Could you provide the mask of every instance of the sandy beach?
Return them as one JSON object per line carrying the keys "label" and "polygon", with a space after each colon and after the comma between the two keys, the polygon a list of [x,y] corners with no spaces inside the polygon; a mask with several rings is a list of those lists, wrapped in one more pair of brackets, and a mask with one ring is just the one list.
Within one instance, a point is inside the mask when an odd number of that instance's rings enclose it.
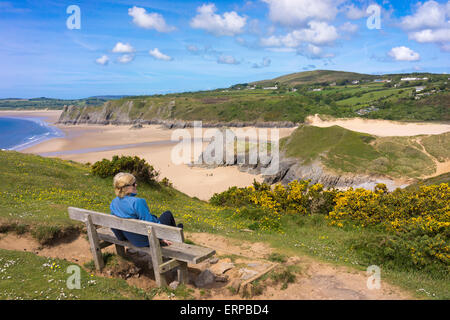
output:
{"label": "sandy beach", "polygon": [[407,123],[385,120],[377,120],[357,118],[347,119],[342,119],[322,120],[318,115],[307,117],[307,122],[311,125],[322,127],[328,127],[336,125],[354,131],[371,134],[382,137],[395,136],[412,136],[430,134],[441,134],[450,131],[450,124],[428,123]]}
{"label": "sandy beach", "polygon": [[[175,129],[165,129],[158,125],[149,125],[137,130],[130,130],[131,126],[99,125],[85,125],[69,126],[56,124],[62,111],[0,111],[0,116],[29,117],[38,117],[64,131],[65,136],[61,138],[55,138],[22,150],[22,152],[36,154],[48,157],[53,157],[85,163],[93,163],[105,158],[110,159],[115,155],[137,156],[145,159],[159,171],[161,178],[166,177],[172,182],[175,188],[191,196],[207,201],[213,194],[227,190],[231,186],[245,187],[251,185],[254,180],[261,182],[264,178],[249,173],[241,172],[235,167],[222,167],[211,169],[191,167],[186,164],[175,164],[172,160],[172,152],[179,142],[171,140]],[[437,134],[450,131],[450,124],[432,124],[410,123],[406,124],[382,120],[346,119],[337,119],[330,121],[324,121],[316,116],[309,119],[310,124],[322,127],[337,125],[356,131],[382,136],[411,136],[423,134]],[[289,136],[296,128],[284,128],[279,130],[279,138]],[[258,131],[267,129],[249,128],[241,128],[243,133],[251,129]],[[190,128],[185,130],[194,138],[194,129]],[[190,159],[194,161],[194,146],[191,146],[191,154]],[[208,143],[202,142],[200,148],[204,149]],[[211,128],[204,128],[203,133]],[[240,129],[233,129],[236,133]],[[448,170],[447,166],[441,169]]]}
{"label": "sandy beach", "polygon": [[[171,141],[172,134],[175,130],[162,128],[158,125],[149,125],[137,130],[130,130],[130,126],[79,125],[75,126],[55,125],[62,111],[1,111],[0,116],[29,117],[39,117],[63,131],[65,135],[63,138],[54,138],[21,151],[36,154],[84,163],[93,163],[104,158],[111,159],[113,155],[137,156],[145,159],[159,171],[161,178],[166,177],[172,182],[175,188],[191,196],[207,201],[213,194],[227,190],[231,186],[245,187],[251,185],[255,179],[260,182],[264,179],[260,176],[241,172],[235,167],[221,167],[213,169],[199,168],[193,168],[185,164],[174,164],[171,159],[172,150],[179,143]],[[296,128],[280,129],[280,138],[288,135]],[[188,132],[194,137],[194,129],[189,127]],[[250,128],[243,128],[244,132]],[[203,148],[207,145],[203,143]]]}

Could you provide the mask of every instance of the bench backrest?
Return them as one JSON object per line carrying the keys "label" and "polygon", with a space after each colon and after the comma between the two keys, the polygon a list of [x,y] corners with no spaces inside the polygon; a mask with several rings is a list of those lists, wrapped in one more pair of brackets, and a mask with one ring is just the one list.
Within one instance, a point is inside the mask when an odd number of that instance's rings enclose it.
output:
{"label": "bench backrest", "polygon": [[157,238],[167,240],[184,243],[184,237],[183,230],[180,228],[149,222],[142,220],[120,218],[112,215],[73,207],[68,208],[70,218],[77,221],[86,222],[88,216],[90,216],[93,224],[125,231],[148,236],[148,231],[149,227],[152,227]]}

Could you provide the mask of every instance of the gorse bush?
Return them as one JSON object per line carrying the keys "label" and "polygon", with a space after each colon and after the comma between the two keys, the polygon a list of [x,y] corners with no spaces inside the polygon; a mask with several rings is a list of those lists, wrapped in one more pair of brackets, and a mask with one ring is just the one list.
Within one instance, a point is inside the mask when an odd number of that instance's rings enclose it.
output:
{"label": "gorse bush", "polygon": [[[450,188],[447,182],[439,185],[423,186],[417,191],[409,191],[398,189],[393,192],[387,192],[385,188],[379,186],[373,191],[362,189],[351,189],[338,193],[336,197],[336,205],[327,217],[332,225],[343,227],[347,225],[356,225],[362,227],[370,226],[383,228],[396,237],[397,241],[383,241],[383,252],[388,253],[392,256],[406,254],[414,265],[424,267],[437,263],[441,263],[450,266],[450,250],[449,246],[450,228]],[[380,254],[385,258],[389,258],[389,254]]]}
{"label": "gorse bush", "polygon": [[247,206],[254,206],[281,213],[303,214],[318,213],[326,214],[333,209],[335,196],[338,192],[335,190],[324,190],[323,185],[319,184],[311,185],[310,180],[300,181],[295,180],[286,186],[279,184],[272,189],[269,184],[254,182],[251,187],[243,188],[231,187],[226,191],[219,194],[214,194],[210,200],[210,203],[217,206],[224,206],[237,208]]}
{"label": "gorse bush", "polygon": [[363,251],[368,263],[392,264],[396,266],[443,270],[448,270],[450,263],[450,188],[447,183],[421,187],[417,190],[398,189],[389,193],[385,184],[378,184],[373,191],[360,188],[339,192],[335,190],[325,190],[321,184],[310,185],[310,181],[294,181],[285,186],[277,185],[272,188],[268,185],[256,183],[252,186],[245,188],[231,188],[220,194],[215,194],[210,200],[210,204],[235,208],[234,217],[250,220],[249,229],[265,231],[282,231],[282,218],[292,216],[294,223],[296,217],[319,213],[324,215],[330,225],[351,230],[355,228],[371,228],[375,231],[379,231],[380,236],[364,238],[348,245],[354,249]]}
{"label": "gorse bush", "polygon": [[112,160],[104,159],[93,164],[91,168],[92,174],[103,178],[115,176],[118,173],[122,172],[126,172],[134,175],[138,181],[147,183],[151,184],[156,183],[159,172],[156,171],[153,166],[147,163],[145,159],[141,159],[137,156],[133,157],[129,156],[113,156]]}
{"label": "gorse bush", "polygon": [[334,204],[335,190],[325,190],[321,184],[310,185],[310,180],[305,181],[294,181],[285,186],[278,184],[273,189],[267,184],[254,181],[253,186],[243,188],[231,187],[226,191],[215,195],[210,199],[210,203],[217,206],[222,206],[236,208],[233,216],[251,220],[253,221],[248,228],[255,230],[262,230],[281,231],[281,218],[286,215],[319,213],[326,214],[333,208]]}

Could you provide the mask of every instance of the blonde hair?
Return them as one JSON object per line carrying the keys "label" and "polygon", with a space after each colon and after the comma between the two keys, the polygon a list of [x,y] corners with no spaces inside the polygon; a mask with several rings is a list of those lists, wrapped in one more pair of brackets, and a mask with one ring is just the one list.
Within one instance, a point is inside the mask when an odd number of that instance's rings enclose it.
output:
{"label": "blonde hair", "polygon": [[136,181],[136,179],[132,174],[126,173],[121,172],[116,175],[113,180],[114,190],[115,188],[115,193],[118,197],[122,198],[129,194],[129,192],[126,192],[126,188],[133,185]]}

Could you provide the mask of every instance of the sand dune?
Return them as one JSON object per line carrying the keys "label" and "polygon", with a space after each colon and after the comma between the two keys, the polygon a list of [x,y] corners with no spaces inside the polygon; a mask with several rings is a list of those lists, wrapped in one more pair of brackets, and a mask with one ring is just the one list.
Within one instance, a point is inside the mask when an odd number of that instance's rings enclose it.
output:
{"label": "sand dune", "polygon": [[350,130],[374,135],[383,137],[392,136],[412,136],[430,134],[441,134],[450,131],[450,124],[428,123],[407,123],[385,120],[377,120],[357,118],[347,119],[322,120],[318,115],[307,117],[307,122],[312,125],[320,127],[328,127],[336,125]]}

